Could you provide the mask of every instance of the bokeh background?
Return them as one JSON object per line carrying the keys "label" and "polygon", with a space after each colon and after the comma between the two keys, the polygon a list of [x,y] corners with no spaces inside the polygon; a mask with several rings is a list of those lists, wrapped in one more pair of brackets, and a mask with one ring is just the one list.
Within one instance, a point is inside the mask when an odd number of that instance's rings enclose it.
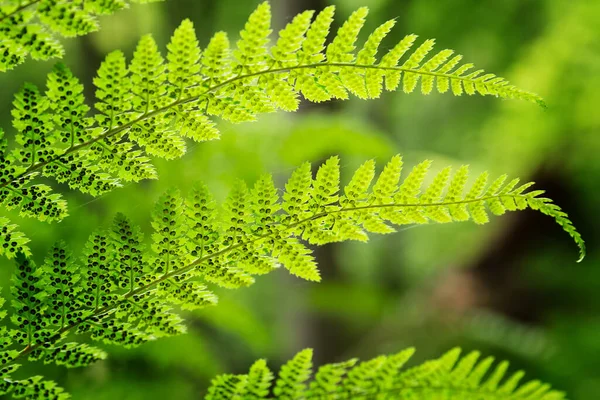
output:
{"label": "bokeh background", "polygon": [[[578,264],[575,246],[553,221],[530,210],[496,219],[482,228],[469,223],[423,226],[373,238],[369,244],[335,244],[316,250],[324,279],[319,285],[302,282],[282,270],[260,278],[252,288],[220,292],[220,306],[186,315],[190,334],[151,343],[134,350],[108,347],[110,358],[88,368],[72,370],[34,365],[26,368],[49,375],[80,399],[198,399],[216,373],[245,371],[254,359],[265,356],[274,368],[302,348],[314,347],[317,363],[331,362],[356,356],[366,358],[414,345],[418,350],[415,362],[457,346],[512,360],[512,368],[526,368],[529,376],[548,381],[569,393],[571,399],[600,399],[600,262],[598,240],[600,189],[600,2],[593,0],[336,0],[272,0],[276,31],[300,11],[336,4],[339,23],[360,5],[371,7],[367,31],[391,17],[399,22],[384,47],[389,48],[408,32],[439,39],[437,49],[454,48],[478,66],[506,77],[518,86],[541,94],[549,104],[547,111],[528,103],[473,96],[387,94],[377,101],[337,101],[319,105],[305,104],[298,113],[263,116],[258,122],[239,125],[220,124],[223,140],[191,145],[185,158],[171,162],[156,161],[161,180],[129,185],[97,200],[62,189],[69,201],[71,216],[59,224],[49,225],[15,218],[32,240],[39,261],[53,241],[63,239],[78,251],[92,230],[109,224],[115,212],[123,212],[147,229],[153,200],[168,187],[188,188],[193,181],[205,181],[221,199],[238,177],[251,182],[267,171],[281,183],[301,161],[320,162],[330,155],[341,154],[345,179],[364,159],[375,158],[382,165],[393,154],[402,153],[409,164],[429,157],[437,168],[468,163],[474,173],[488,169],[493,176],[505,173],[535,181],[568,212],[588,243],[590,256]],[[170,0],[164,3],[139,6],[102,19],[102,30],[87,37],[66,41],[67,51],[64,61],[86,84],[89,99],[93,98],[93,75],[106,52],[121,48],[130,56],[139,36],[151,32],[163,49],[182,18],[192,18],[203,46],[217,29],[229,32],[234,41],[257,0]],[[24,80],[43,85],[52,63],[30,62],[0,76],[0,123],[10,133],[10,101]],[[14,265],[0,259],[0,281],[6,289]]]}

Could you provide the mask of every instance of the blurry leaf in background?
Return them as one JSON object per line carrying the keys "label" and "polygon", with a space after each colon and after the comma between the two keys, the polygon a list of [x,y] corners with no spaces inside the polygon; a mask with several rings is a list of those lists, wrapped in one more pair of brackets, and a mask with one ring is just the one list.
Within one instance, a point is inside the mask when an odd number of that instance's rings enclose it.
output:
{"label": "blurry leaf in background", "polygon": [[511,172],[518,173],[531,170],[542,164],[549,164],[554,168],[572,168],[577,171],[598,168],[600,163],[593,163],[600,148],[600,139],[597,134],[600,124],[600,114],[595,106],[600,100],[599,90],[594,90],[600,83],[600,48],[598,27],[592,23],[600,18],[600,4],[592,0],[579,0],[570,2],[551,2],[549,22],[544,33],[522,56],[511,75],[524,84],[529,84],[544,95],[548,103],[547,112],[541,112],[514,106],[507,102],[502,103],[498,111],[481,130],[477,152],[481,152],[481,162],[495,168],[508,167]]}
{"label": "blurry leaf in background", "polygon": [[352,156],[363,159],[365,156],[381,160],[389,159],[394,153],[394,143],[382,132],[364,120],[345,114],[320,114],[313,113],[303,115],[291,129],[284,131],[278,141],[282,143],[277,153],[287,165],[298,165],[305,160],[317,160],[325,158],[333,154],[341,154],[348,157]]}

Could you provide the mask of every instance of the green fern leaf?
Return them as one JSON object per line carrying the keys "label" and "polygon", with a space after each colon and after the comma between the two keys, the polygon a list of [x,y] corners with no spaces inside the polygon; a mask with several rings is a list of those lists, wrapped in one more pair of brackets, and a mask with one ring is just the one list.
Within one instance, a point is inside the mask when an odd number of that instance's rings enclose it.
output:
{"label": "green fern leaf", "polygon": [[[418,164],[404,180],[400,179],[401,159],[396,155],[377,178],[370,193],[367,188],[374,177],[374,164],[369,162],[360,167],[339,198],[339,161],[335,156],[324,163],[313,180],[309,164],[304,164],[292,174],[281,200],[271,179],[264,177],[249,191],[243,183],[238,184],[221,207],[217,207],[204,186],[196,187],[186,201],[177,191],[169,192],[159,200],[153,216],[153,243],[149,251],[142,248],[143,239],[138,229],[122,216],[118,216],[110,234],[98,233],[92,235],[84,253],[83,269],[79,274],[63,245],[55,247],[40,270],[34,269],[26,258],[20,261],[15,308],[22,311],[14,322],[22,328],[15,333],[15,341],[37,345],[55,337],[56,333],[75,326],[81,332],[91,331],[93,337],[112,343],[134,345],[156,337],[180,333],[184,329],[178,316],[171,311],[171,303],[190,309],[217,303],[207,283],[234,289],[252,284],[254,276],[272,271],[280,263],[293,274],[308,280],[320,280],[316,262],[305,242],[318,244],[355,239],[363,240],[376,220],[392,231],[391,225],[461,221],[467,218],[479,223],[487,221],[487,208],[503,208],[503,212],[511,209],[507,199],[518,209],[528,207],[552,216],[575,240],[584,253],[584,244],[565,214],[538,191],[526,192],[528,184],[516,187],[516,180],[505,186],[503,177],[486,189],[487,174],[480,175],[465,194],[466,167],[460,168],[452,179],[448,168],[442,170],[427,187],[422,187],[430,162]],[[453,207],[464,206],[459,216]],[[161,321],[150,315],[162,315]]]}
{"label": "green fern leaf", "polygon": [[282,366],[277,380],[276,380],[273,392],[278,398],[285,399],[294,399],[299,397],[302,393],[306,391],[306,382],[310,377],[312,369],[312,349],[305,349],[295,355],[292,359]]}
{"label": "green fern leaf", "polygon": [[149,270],[149,268],[143,255],[143,238],[141,233],[139,227],[131,225],[130,221],[122,214],[118,214],[115,218],[110,236],[112,247],[110,248],[116,269],[113,273],[112,279],[118,288],[122,289],[132,291],[138,286],[142,275]]}
{"label": "green fern leaf", "polygon": [[52,381],[46,381],[40,376],[34,376],[27,379],[19,380],[13,380],[6,378],[0,385],[0,394],[10,394],[15,398],[21,398],[34,399],[47,398],[61,400],[70,398],[70,396],[63,391],[65,390],[58,386]]}
{"label": "green fern leaf", "polygon": [[[464,92],[540,101],[537,96],[520,90],[489,74],[469,73],[470,64],[460,65],[460,57],[447,50],[431,55],[434,40],[428,40],[413,50],[416,35],[408,35],[378,60],[379,46],[395,24],[391,20],[377,27],[362,45],[358,44],[358,35],[366,22],[367,8],[360,8],[343,23],[329,44],[327,40],[335,9],[329,6],[314,17],[312,10],[299,14],[280,32],[274,45],[270,46],[271,16],[270,6],[265,1],[253,12],[241,33],[235,49],[231,49],[228,37],[223,31],[215,34],[204,51],[200,49],[192,23],[186,19],[174,32],[164,58],[150,34],[141,38],[129,66],[121,52],[110,53],[101,65],[94,81],[96,88],[95,116],[91,114],[83,95],[84,87],[64,65],[57,65],[48,77],[46,93],[27,83],[15,97],[13,113],[17,147],[8,153],[6,141],[1,138],[0,173],[0,204],[9,209],[17,209],[21,215],[48,221],[60,220],[66,216],[66,203],[47,186],[35,183],[40,176],[46,176],[82,192],[97,196],[119,187],[121,183],[156,178],[155,168],[150,162],[151,157],[170,159],[181,157],[186,151],[186,137],[198,142],[220,138],[214,118],[235,122],[253,121],[261,114],[277,110],[296,111],[301,97],[318,102],[336,98],[346,99],[350,93],[362,98],[377,98],[383,89],[394,90],[401,84],[405,92],[412,92],[421,81],[421,91],[427,95],[437,87],[441,93],[451,86],[455,94]],[[63,21],[56,20],[74,6],[56,0],[24,5],[23,11],[12,6],[0,7],[10,15],[0,21],[13,27],[16,18],[42,19],[56,31],[68,35],[92,29],[95,15],[127,6],[126,1],[108,0],[88,2]],[[490,204],[493,213],[499,213],[505,208],[524,208],[523,199],[505,198]],[[367,231],[384,233],[390,230],[378,215],[364,216]],[[366,239],[361,232],[342,222],[338,227],[349,237]],[[482,223],[485,218],[478,203],[467,206]],[[330,235],[312,235],[314,244],[336,240]],[[432,209],[429,217],[448,219],[444,214]],[[449,211],[459,216],[463,207],[458,205]],[[420,212],[411,209],[409,219],[416,220]],[[41,29],[33,22],[32,32]],[[44,39],[47,46],[53,41]]]}
{"label": "green fern leaf", "polygon": [[313,181],[312,176],[310,163],[304,163],[294,171],[285,186],[285,192],[283,196],[283,202],[282,207],[288,215],[290,222],[297,222],[304,218],[308,213],[309,205],[308,203],[312,194],[311,186]]}
{"label": "green fern leaf", "polygon": [[52,271],[52,275],[47,275],[42,278],[42,282],[45,288],[45,293],[50,299],[48,307],[45,311],[46,326],[56,326],[62,329],[66,326],[74,323],[83,315],[77,311],[77,305],[80,292],[78,283],[80,278],[77,272],[77,266],[73,263],[71,253],[66,247],[64,243],[59,242],[50,250],[45,260],[42,270]]}
{"label": "green fern leaf", "polygon": [[110,237],[107,232],[98,232],[91,235],[88,240],[82,258],[83,269],[82,280],[81,279],[83,296],[80,300],[83,307],[96,311],[107,307],[115,300],[111,294],[115,286],[113,267],[114,269],[114,261],[111,256],[112,245]]}
{"label": "green fern leaf", "polygon": [[175,31],[167,47],[168,51],[167,60],[167,77],[170,85],[169,90],[169,97],[177,100],[192,95],[195,86],[201,85],[202,81],[199,74],[201,67],[200,62],[201,52],[192,21],[185,19]]}
{"label": "green fern leaf", "polygon": [[154,228],[152,250],[158,255],[149,264],[154,266],[156,274],[167,274],[171,271],[178,269],[192,261],[186,257],[189,251],[186,247],[187,245],[187,226],[183,209],[183,200],[179,192],[173,191],[164,195],[158,202],[153,214],[152,227]]}
{"label": "green fern leaf", "polygon": [[4,217],[0,217],[0,240],[0,256],[3,255],[10,259],[14,258],[18,254],[20,253],[30,257],[31,252],[27,244],[29,241],[22,232],[19,232],[16,225],[10,223],[10,220]]}
{"label": "green fern leaf", "polygon": [[235,399],[241,396],[247,383],[247,377],[239,375],[228,374],[218,376],[212,380],[210,389],[206,397],[207,400],[216,400],[226,398]]}
{"label": "green fern leaf", "polygon": [[[27,0],[23,1],[4,0],[0,2],[0,73],[9,70],[22,63],[28,55],[37,60],[46,60],[63,56],[64,49],[56,37],[72,37],[85,35],[98,29],[98,16],[113,13],[129,6],[130,1],[124,0],[87,0],[83,2],[74,2],[58,0]],[[133,0],[138,3],[147,3],[158,0]]]}
{"label": "green fern leaf", "polygon": [[313,210],[316,212],[326,211],[328,205],[338,202],[339,198],[338,194],[340,182],[340,168],[339,159],[337,156],[333,156],[326,161],[319,169],[317,173],[316,178],[313,183],[313,190],[312,194],[314,203]]}
{"label": "green fern leaf", "polygon": [[398,184],[403,164],[402,159],[398,154],[389,161],[382,172],[377,179],[377,180],[373,187],[372,201],[381,204],[386,204],[391,203],[393,196],[398,191]]}
{"label": "green fern leaf", "polygon": [[351,14],[347,21],[341,26],[333,40],[327,47],[326,53],[326,57],[329,62],[351,62],[355,59],[352,53],[355,49],[355,43],[358,38],[358,35],[365,23],[368,12],[368,7],[362,7]]}
{"label": "green fern leaf", "polygon": [[377,386],[376,377],[380,368],[386,363],[386,356],[380,356],[376,358],[368,361],[362,362],[355,366],[349,371],[340,386],[340,392],[349,394],[353,396],[360,396],[366,393],[372,393],[376,391]]}
{"label": "green fern leaf", "polygon": [[[275,62],[274,67],[285,67],[289,65],[295,65],[298,60],[298,56],[297,52],[302,49],[307,39],[306,35],[311,25],[311,20],[315,11],[304,11],[293,18],[293,20],[284,27],[279,33],[276,45],[271,48],[271,53]],[[322,39],[324,43],[325,38]]]}
{"label": "green fern leaf", "polygon": [[[109,54],[99,68],[98,75],[93,81],[97,88],[96,94],[98,101],[94,104],[99,113],[95,117],[100,129],[108,131],[115,129],[120,129],[131,121],[131,81],[127,78],[128,72],[124,55],[118,51]],[[101,168],[125,181],[132,181],[136,182],[145,179],[153,179],[157,177],[154,167],[149,163],[149,159],[141,151],[134,149],[133,143],[120,141],[120,137],[103,137],[94,131],[90,152],[86,156]]]}
{"label": "green fern leaf", "polygon": [[[196,186],[186,200],[176,191],[167,192],[158,202],[153,215],[153,243],[149,250],[144,249],[141,233],[124,216],[118,216],[110,234],[99,232],[91,236],[83,257],[84,268],[79,278],[68,261],[58,261],[59,268],[65,268],[63,275],[68,276],[69,285],[82,287],[71,291],[58,287],[67,300],[81,297],[81,313],[71,309],[71,318],[81,318],[118,309],[127,303],[149,301],[144,295],[155,287],[157,296],[166,301],[159,307],[167,307],[171,303],[193,308],[214,304],[216,299],[206,284],[213,284],[232,288],[246,286],[253,282],[252,275],[260,275],[272,271],[278,263],[304,279],[319,280],[318,270],[306,241],[321,243],[354,239],[352,231],[339,226],[368,230],[368,223],[374,219],[389,224],[407,224],[463,220],[464,214],[457,218],[450,208],[459,204],[469,206],[477,204],[479,208],[468,207],[463,210],[467,218],[477,221],[481,218],[473,215],[473,210],[485,210],[491,200],[499,200],[502,208],[506,198],[519,199],[531,208],[543,210],[555,217],[570,234],[580,239],[564,213],[558,211],[548,199],[538,197],[540,191],[526,192],[514,183],[502,187],[503,178],[485,190],[485,174],[480,176],[466,194],[462,193],[467,172],[464,166],[451,179],[449,168],[443,169],[426,188],[422,187],[430,162],[420,163],[402,182],[400,178],[401,160],[397,155],[384,168],[369,194],[369,184],[374,178],[374,162],[362,164],[339,198],[339,160],[334,157],[323,164],[313,181],[309,164],[304,164],[293,173],[287,184],[283,198],[279,198],[272,179],[263,176],[250,191],[240,182],[222,205],[218,207],[205,186]],[[55,264],[55,258],[67,257],[57,246],[45,265]],[[170,321],[160,331],[178,330]],[[54,310],[52,303],[46,303],[47,310]],[[62,318],[52,325],[63,325]],[[85,292],[84,296],[75,296],[80,291]]]}
{"label": "green fern leaf", "polygon": [[[574,239],[584,254],[584,243],[566,215],[538,190],[528,191],[530,184],[518,185],[517,179],[505,184],[505,176],[486,186],[487,174],[482,174],[467,188],[467,167],[460,167],[453,177],[449,168],[441,169],[428,185],[424,185],[431,162],[419,163],[403,180],[401,176],[402,162],[400,156],[394,156],[377,177],[373,160],[362,164],[345,187],[340,187],[340,160],[336,157],[329,158],[317,171],[314,180],[310,165],[306,163],[293,172],[280,198],[271,177],[265,175],[249,189],[240,181],[221,206],[216,203],[205,186],[195,186],[185,199],[177,190],[168,191],[158,201],[152,216],[152,245],[145,249],[142,231],[122,215],[117,215],[110,230],[91,234],[79,262],[62,243],[55,244],[39,268],[23,254],[19,254],[12,287],[13,330],[0,330],[0,362],[3,368],[15,368],[17,360],[25,358],[72,367],[89,364],[106,356],[100,349],[66,341],[71,333],[85,334],[97,341],[129,347],[162,337],[185,333],[185,324],[173,308],[196,309],[217,304],[212,285],[233,289],[251,285],[257,275],[269,273],[281,265],[294,275],[310,281],[321,280],[310,245],[351,240],[368,240],[367,232],[376,231],[377,224],[385,227],[382,233],[392,232],[394,225],[471,220],[483,223],[489,209],[495,213],[530,208],[552,216]],[[505,370],[484,379],[491,362],[477,363],[477,353],[458,360],[458,351],[400,374],[396,373],[412,353],[409,349],[394,356],[382,357],[360,364],[344,363],[320,369],[313,383],[308,383],[311,365],[310,351],[302,352],[283,368],[272,390],[281,398],[304,398],[306,393],[327,398],[333,389],[337,399],[398,392],[410,396],[445,396],[453,390],[487,390],[486,398],[503,398],[504,394],[544,393],[546,386],[527,385],[517,389],[517,376],[496,387]],[[210,398],[265,397],[273,376],[262,362],[254,368],[251,377],[231,375],[215,379]]]}
{"label": "green fern leaf", "polygon": [[272,373],[268,367],[265,360],[257,360],[249,369],[247,384],[244,390],[244,396],[249,399],[260,399],[268,396],[270,387],[274,378]]}
{"label": "green fern leaf", "polygon": [[325,58],[323,52],[326,48],[326,41],[334,18],[335,8],[334,6],[328,6],[319,13],[310,26],[306,34],[306,39],[303,43],[300,52],[300,65],[307,65],[322,62]]}
{"label": "green fern leaf", "polygon": [[249,17],[244,29],[240,33],[241,38],[237,43],[237,50],[233,54],[237,62],[232,72],[240,76],[246,74],[251,74],[260,70],[267,57],[267,50],[266,46],[269,41],[271,18],[271,12],[269,2],[263,2],[257,8]]}
{"label": "green fern leaf", "polygon": [[[356,62],[361,65],[373,65],[376,61],[376,55],[383,40],[395,25],[395,20],[390,20],[380,26],[371,34],[358,54]],[[375,69],[367,69],[364,74],[364,78],[360,74],[355,74],[352,78],[359,82],[364,79],[365,85],[365,91],[360,91],[357,95],[363,98],[378,98],[383,90],[383,79],[385,74],[383,71]]]}
{"label": "green fern leaf", "polygon": [[358,359],[352,359],[345,362],[329,364],[324,365],[318,368],[313,380],[310,383],[310,388],[307,397],[318,398],[324,397],[340,391],[340,384],[350,369],[357,363]]}
{"label": "green fern leaf", "polygon": [[578,262],[582,261],[585,256],[586,252],[585,242],[570,220],[569,219],[567,214],[557,205],[553,203],[550,199],[537,197],[529,195],[527,195],[527,205],[533,209],[538,210],[542,213],[551,217],[571,236],[579,247],[580,251],[580,257]]}
{"label": "green fern leaf", "polygon": [[54,364],[71,368],[82,367],[87,366],[93,363],[106,358],[106,353],[98,348],[81,343],[75,343],[71,342],[56,346],[41,347],[32,352],[29,357],[29,361],[42,361],[46,364]]}
{"label": "green fern leaf", "polygon": [[[401,369],[414,353],[414,349],[408,349],[389,356],[382,356],[357,364],[357,360],[325,365],[321,367],[310,383],[310,388],[306,389],[306,381],[310,379],[312,362],[312,349],[307,349],[302,351],[280,369],[280,378],[272,388],[276,398],[313,400],[320,399],[392,399],[449,400],[458,398],[471,400],[482,399],[507,400],[559,400],[566,399],[564,393],[551,389],[550,385],[544,384],[538,381],[532,381],[518,385],[524,374],[519,372],[507,377],[506,373],[508,362],[502,362],[489,374],[494,359],[490,357],[480,361],[478,352],[472,352],[461,358],[461,349],[453,349],[438,359],[432,360],[406,370]],[[239,388],[244,386],[252,373],[252,369],[249,375],[223,375],[215,378],[205,398],[215,400],[231,400],[239,397],[242,392]],[[261,395],[246,397],[256,399],[269,399],[268,392],[265,388]],[[268,370],[265,364],[261,362],[261,370]]]}
{"label": "green fern leaf", "polygon": [[13,340],[18,344],[28,346],[43,343],[50,335],[50,331],[45,328],[45,318],[44,318],[46,294],[44,288],[41,269],[37,269],[34,263],[20,254],[17,258],[17,269],[18,273],[13,276],[13,284],[11,288],[13,296],[12,306],[16,313],[11,316],[12,323],[16,325],[18,329],[12,333]]}
{"label": "green fern leaf", "polygon": [[[21,365],[16,363],[16,360],[23,356],[23,353],[10,348],[15,344],[12,339],[16,338],[17,344],[21,345],[28,340],[21,341],[22,337],[18,337],[14,331],[9,331],[4,325],[0,330],[0,395],[11,395],[16,398],[23,397],[35,399],[41,398],[62,399],[60,400],[69,398],[62,388],[58,386],[54,382],[45,380],[40,376],[33,376],[29,378],[20,380],[14,379],[11,375],[15,373]],[[29,301],[23,298],[16,298],[13,303],[15,307],[20,307]],[[0,319],[6,317],[6,311],[2,310],[0,313]],[[5,300],[0,297],[0,308],[4,306]],[[27,289],[23,288],[20,294],[26,293]],[[22,255],[20,255],[18,260],[23,261]],[[22,318],[20,323],[24,322],[27,318]],[[26,275],[31,271],[24,271]],[[17,318],[11,318],[14,322]],[[27,316],[31,317],[32,313]]]}

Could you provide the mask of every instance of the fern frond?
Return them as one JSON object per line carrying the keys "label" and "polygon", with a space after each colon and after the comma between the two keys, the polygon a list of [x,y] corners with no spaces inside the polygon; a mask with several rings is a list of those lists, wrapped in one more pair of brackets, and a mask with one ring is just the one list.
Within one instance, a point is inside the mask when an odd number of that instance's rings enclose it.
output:
{"label": "fern frond", "polygon": [[9,70],[22,63],[27,56],[37,60],[46,60],[63,56],[64,49],[57,37],[61,36],[66,38],[85,35],[98,29],[98,16],[109,14],[128,7],[131,2],[142,3],[147,3],[161,0],[96,0],[76,1],[54,0],[1,0],[0,5],[0,73]]}
{"label": "fern frond", "polygon": [[[271,272],[279,263],[299,277],[310,280],[320,280],[312,252],[306,245],[367,238],[367,232],[392,232],[395,225],[470,220],[479,223],[486,222],[488,211],[498,215],[511,210],[534,208],[553,216],[583,246],[579,236],[563,213],[547,199],[539,197],[540,191],[524,192],[525,185],[516,188],[515,180],[505,186],[503,177],[486,189],[486,174],[481,175],[464,194],[467,168],[462,166],[452,178],[448,167],[434,177],[430,186],[422,185],[431,162],[419,163],[402,181],[400,173],[403,161],[396,155],[376,178],[373,160],[364,163],[345,187],[341,189],[339,160],[335,156],[321,165],[314,180],[308,162],[293,172],[280,199],[271,177],[263,177],[249,190],[241,181],[222,205],[218,207],[205,186],[197,186],[185,200],[178,191],[167,192],[157,203],[152,222],[153,231],[151,249],[144,249],[141,232],[120,214],[110,231],[94,233],[90,238],[82,259],[83,268],[76,268],[63,245],[58,245],[53,249],[41,269],[34,269],[24,257],[20,262],[15,307],[25,310],[16,322],[32,330],[18,334],[23,343],[35,343],[44,338],[49,327],[79,326],[79,330],[96,329],[96,318],[127,316],[112,331],[127,330],[139,324],[144,327],[135,337],[142,340],[148,328],[155,336],[182,331],[179,322],[168,309],[169,302],[193,308],[213,304],[217,301],[207,284],[233,288],[253,284],[252,276]],[[152,310],[160,310],[165,319],[153,326],[144,319],[145,312],[136,313],[134,304],[140,303]],[[156,295],[165,302],[154,303],[149,293]],[[59,282],[52,279],[56,273],[63,277]]]}
{"label": "fern frond", "polygon": [[[431,162],[420,163],[402,180],[402,158],[395,155],[377,176],[372,159],[360,166],[346,186],[340,186],[340,160],[334,156],[322,164],[313,178],[310,163],[305,163],[292,173],[281,196],[270,176],[264,176],[250,188],[239,181],[221,206],[217,204],[204,185],[195,186],[185,198],[176,190],[170,190],[158,200],[152,216],[152,244],[145,249],[142,231],[122,215],[117,215],[111,228],[91,235],[80,259],[74,258],[62,242],[53,246],[40,268],[23,254],[19,254],[12,287],[13,296],[11,320],[16,327],[8,333],[7,351],[0,368],[10,367],[21,357],[75,367],[106,357],[102,351],[94,347],[65,342],[71,332],[89,335],[93,340],[130,347],[158,338],[185,333],[184,321],[172,308],[196,309],[217,304],[212,287],[237,288],[250,286],[256,277],[271,272],[281,265],[294,275],[310,281],[320,281],[320,275],[309,245],[351,240],[367,240],[369,232],[392,233],[395,225],[472,220],[477,223],[487,222],[488,211],[496,214],[527,208],[537,209],[555,218],[583,249],[583,242],[563,212],[539,191],[526,192],[530,184],[518,186],[516,179],[505,185],[505,176],[486,186],[487,174],[482,174],[467,188],[467,167],[461,167],[453,177],[449,168],[442,169],[426,186],[424,182]],[[381,390],[395,383],[394,372],[411,356],[409,351],[357,365],[346,363],[327,367],[318,373],[315,383],[308,384],[311,354],[307,351],[301,353],[283,368],[274,386],[275,394],[283,398],[296,398],[307,391],[318,397],[329,392],[357,394]],[[250,378],[230,375],[218,379],[210,395],[216,398],[245,394],[264,395],[273,378],[260,362]],[[408,373],[423,379],[436,364],[427,364],[426,368]],[[456,367],[455,375],[467,367]]]}
{"label": "fern frond", "polygon": [[[500,363],[491,371],[494,359],[490,357],[480,360],[479,352],[474,351],[460,358],[461,350],[457,348],[448,352],[438,359],[428,361],[406,370],[401,369],[414,353],[414,349],[408,349],[392,355],[379,357],[359,363],[355,359],[340,363],[321,366],[310,383],[308,391],[304,384],[311,377],[312,349],[303,350],[281,368],[280,375],[284,375],[287,381],[303,383],[292,386],[297,390],[284,393],[279,390],[281,380],[277,381],[272,390],[276,398],[287,399],[321,400],[364,399],[389,399],[452,400],[458,398],[468,400],[558,400],[565,399],[564,393],[551,389],[550,385],[536,381],[532,381],[518,385],[524,374],[520,371],[508,376],[506,372],[509,364],[505,361]],[[251,368],[249,375],[224,375],[214,378],[205,398],[213,400],[229,400],[240,398],[265,399],[269,398],[267,389],[263,390],[261,395],[254,394],[249,397],[239,397],[249,385],[253,372]],[[263,359],[259,366],[263,376],[273,376]],[[231,389],[235,383],[235,391]]]}
{"label": "fern frond", "polygon": [[[51,221],[63,219],[66,214],[66,203],[47,186],[35,183],[38,177],[44,176],[69,185],[72,189],[97,196],[119,187],[121,183],[157,178],[151,157],[170,159],[181,157],[186,151],[186,137],[198,142],[220,138],[215,118],[234,122],[253,121],[261,114],[279,110],[296,111],[301,97],[315,102],[348,98],[350,93],[362,98],[378,98],[384,88],[394,91],[401,83],[405,92],[414,91],[420,80],[423,94],[431,92],[435,85],[443,93],[450,84],[457,95],[463,92],[540,101],[537,96],[517,89],[500,78],[466,72],[468,65],[459,66],[459,57],[450,58],[451,50],[445,50],[431,56],[433,41],[428,40],[413,50],[416,35],[408,35],[387,53],[378,59],[379,46],[394,25],[394,21],[386,22],[374,30],[363,44],[357,42],[368,12],[368,8],[360,8],[343,23],[329,44],[326,39],[333,21],[334,7],[328,7],[315,16],[312,10],[299,14],[280,32],[274,45],[269,45],[271,33],[271,11],[268,3],[262,3],[250,17],[233,50],[226,33],[220,32],[214,35],[205,49],[201,49],[191,22],[187,19],[176,29],[167,47],[166,58],[162,55],[152,37],[147,35],[140,40],[129,65],[120,51],[111,52],[101,65],[94,81],[96,88],[95,116],[91,114],[83,95],[83,85],[64,65],[58,64],[48,76],[46,93],[28,83],[15,97],[13,113],[17,144],[14,151],[7,153],[5,139],[0,147],[0,204],[20,211],[21,215]],[[80,12],[88,16],[109,6],[112,2],[88,2]],[[74,5],[54,0],[46,0],[31,6],[36,12],[52,3],[65,10]],[[375,218],[368,223],[375,229],[386,230]]]}

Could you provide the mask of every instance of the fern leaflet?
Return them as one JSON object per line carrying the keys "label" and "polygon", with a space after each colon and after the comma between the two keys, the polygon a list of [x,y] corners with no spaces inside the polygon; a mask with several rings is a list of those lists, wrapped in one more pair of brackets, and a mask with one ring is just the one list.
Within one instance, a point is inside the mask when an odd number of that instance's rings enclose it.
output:
{"label": "fern leaflet", "polygon": [[22,253],[28,256],[31,255],[27,244],[29,241],[22,232],[16,230],[17,226],[13,224],[6,218],[0,216],[0,256],[3,255],[10,259],[14,257],[17,253]]}

